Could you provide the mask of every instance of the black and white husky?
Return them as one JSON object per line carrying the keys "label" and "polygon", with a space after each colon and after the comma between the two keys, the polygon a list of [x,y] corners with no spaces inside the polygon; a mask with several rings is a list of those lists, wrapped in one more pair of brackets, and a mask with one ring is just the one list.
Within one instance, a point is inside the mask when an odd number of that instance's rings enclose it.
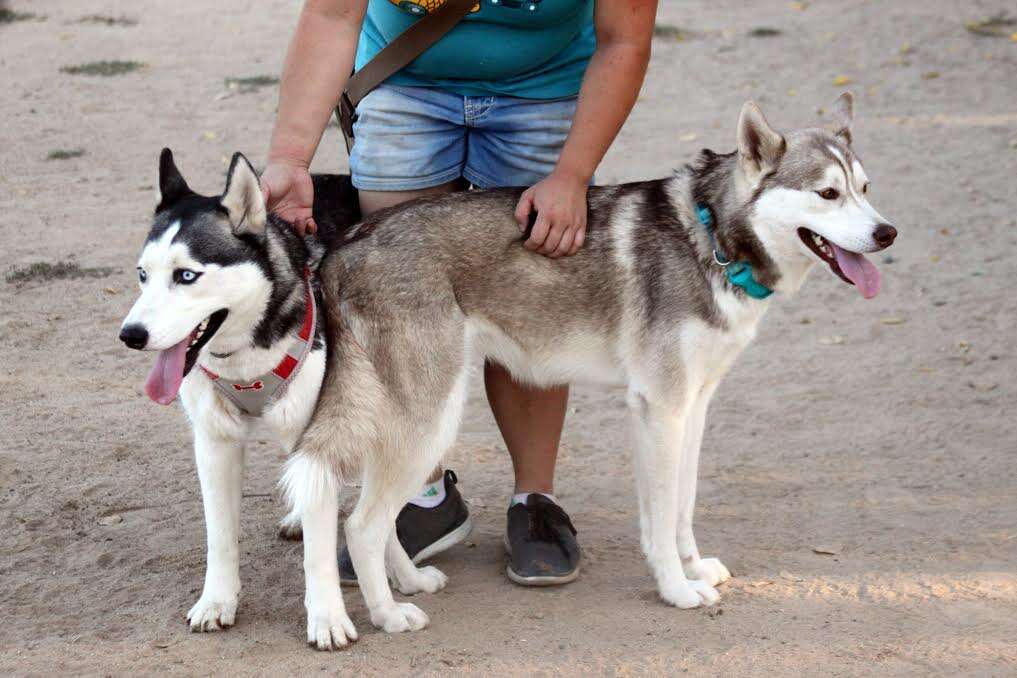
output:
{"label": "black and white husky", "polygon": [[[257,176],[245,157],[235,154],[222,196],[204,197],[192,192],[175,166],[171,152],[165,148],[159,162],[159,200],[154,220],[137,265],[141,294],[121,326],[120,339],[132,348],[158,352],[144,389],[159,404],[170,404],[179,396],[192,425],[207,528],[208,560],[203,593],[188,615],[192,630],[211,630],[233,625],[240,589],[238,548],[244,444],[254,423],[261,419],[274,431],[287,451],[291,451],[311,416],[325,369],[324,321],[316,276],[311,275],[328,247],[359,217],[349,197],[353,189],[345,177],[317,176],[315,215],[324,239],[301,239],[286,222],[265,214]],[[298,536],[299,520],[289,515],[280,526],[283,536]]]}
{"label": "black and white husky", "polygon": [[[720,380],[751,339],[772,298],[794,293],[817,262],[870,298],[879,293],[880,275],[863,254],[889,247],[897,233],[869,204],[867,175],[851,146],[852,98],[844,94],[834,107],[840,123],[836,130],[806,129],[783,135],[772,129],[754,103],[745,104],[738,124],[737,151],[723,156],[709,151],[668,179],[590,189],[587,242],[576,256],[553,261],[524,249],[512,213],[519,191],[472,192],[427,199],[377,214],[358,225],[355,241],[329,251],[318,269],[321,314],[327,317],[328,360],[314,348],[282,398],[263,412],[293,450],[282,481],[291,509],[286,525],[303,524],[308,642],[323,650],[343,645],[357,637],[341,597],[336,556],[339,488],[354,477],[361,478],[362,494],[344,528],[372,624],[391,632],[423,628],[429,619],[416,605],[394,601],[388,579],[404,594],[438,591],[448,580],[437,568],[414,566],[395,537],[394,518],[453,442],[461,418],[470,368],[483,357],[500,362],[521,382],[538,385],[583,381],[626,385],[634,429],[641,542],[663,601],[684,608],[714,603],[729,572],[718,559],[701,557],[692,530],[698,458],[708,403]],[[255,178],[246,162],[235,163],[223,198],[186,198],[161,209],[141,259],[143,295],[125,323],[125,342],[180,353],[159,359],[148,393],[164,402],[191,364],[200,363],[180,389],[193,423],[209,533],[209,561],[204,594],[191,613],[192,628],[212,628],[232,621],[237,602],[237,520],[242,440],[249,420],[213,377],[244,387],[295,349],[285,337],[301,328],[301,265],[294,236],[267,216]],[[287,329],[265,333],[266,309],[289,309]],[[268,274],[281,266],[289,271],[288,297],[279,299]],[[215,253],[234,248],[264,253],[235,260]]]}

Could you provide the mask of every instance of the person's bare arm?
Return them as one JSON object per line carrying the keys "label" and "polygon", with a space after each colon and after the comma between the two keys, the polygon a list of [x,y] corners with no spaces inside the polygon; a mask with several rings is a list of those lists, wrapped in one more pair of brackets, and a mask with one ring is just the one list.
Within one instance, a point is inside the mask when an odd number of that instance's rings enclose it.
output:
{"label": "person's bare arm", "polygon": [[538,215],[526,247],[552,257],[574,254],[584,242],[586,227],[586,194],[589,181],[629,114],[636,100],[648,66],[657,4],[657,0],[597,0],[594,19],[597,38],[597,46],[583,79],[573,124],[556,167],[552,174],[525,192],[517,205],[516,216],[521,228],[525,228],[530,214],[535,209]]}
{"label": "person's bare arm", "polygon": [[353,68],[358,38],[368,0],[306,0],[288,49],[281,78],[278,113],[271,140],[266,167],[261,180],[262,189],[269,209],[293,224],[300,233],[317,229],[312,218],[313,190],[308,169],[333,110]]}

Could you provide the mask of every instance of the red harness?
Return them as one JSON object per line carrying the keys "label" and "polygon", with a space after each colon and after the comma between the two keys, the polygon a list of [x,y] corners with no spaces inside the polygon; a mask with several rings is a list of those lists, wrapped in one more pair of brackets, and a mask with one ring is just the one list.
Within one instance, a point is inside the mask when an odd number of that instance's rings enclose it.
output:
{"label": "red harness", "polygon": [[201,370],[210,378],[215,386],[244,413],[255,417],[260,416],[269,405],[282,396],[288,383],[303,363],[312,348],[317,320],[317,310],[310,280],[310,270],[306,268],[304,273],[305,291],[305,314],[303,323],[297,335],[291,343],[281,361],[270,371],[248,382],[242,383],[228,381],[202,365]]}

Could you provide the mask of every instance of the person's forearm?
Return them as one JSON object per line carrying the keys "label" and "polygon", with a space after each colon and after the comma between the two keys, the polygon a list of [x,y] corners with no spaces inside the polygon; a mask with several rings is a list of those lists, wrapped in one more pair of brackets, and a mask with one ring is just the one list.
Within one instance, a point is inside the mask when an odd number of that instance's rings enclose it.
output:
{"label": "person's forearm", "polygon": [[584,183],[588,182],[620,130],[635,103],[645,75],[650,55],[649,41],[636,42],[621,42],[598,45],[585,74],[571,130],[562,151],[556,170],[575,177]]}
{"label": "person's forearm", "polygon": [[309,166],[334,108],[352,70],[366,0],[346,0],[342,2],[316,2],[312,0],[305,5],[287,53],[281,80],[278,112],[268,155],[268,161]]}

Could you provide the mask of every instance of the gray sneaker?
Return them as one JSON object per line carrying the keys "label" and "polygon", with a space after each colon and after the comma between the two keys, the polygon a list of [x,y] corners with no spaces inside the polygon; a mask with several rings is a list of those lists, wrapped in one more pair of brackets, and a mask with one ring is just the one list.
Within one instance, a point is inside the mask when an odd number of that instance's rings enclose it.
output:
{"label": "gray sneaker", "polygon": [[508,509],[505,547],[511,559],[506,570],[508,578],[515,583],[527,586],[545,586],[565,584],[578,578],[581,553],[575,537],[577,532],[570,519],[563,509],[545,496],[535,493],[529,495],[525,504],[515,504]]}
{"label": "gray sneaker", "polygon": [[[465,540],[472,530],[472,521],[466,504],[456,486],[458,480],[454,471],[446,470],[443,477],[446,494],[445,501],[433,508],[424,508],[407,503],[396,518],[396,530],[399,541],[412,561],[417,564]],[[357,576],[347,547],[343,546],[339,555],[340,580],[343,585],[358,586]]]}

